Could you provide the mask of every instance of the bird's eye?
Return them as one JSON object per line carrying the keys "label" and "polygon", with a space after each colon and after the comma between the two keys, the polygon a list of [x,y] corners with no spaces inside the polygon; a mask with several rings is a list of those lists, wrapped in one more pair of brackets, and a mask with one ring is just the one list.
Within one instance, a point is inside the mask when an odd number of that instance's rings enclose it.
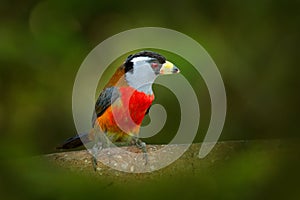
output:
{"label": "bird's eye", "polygon": [[151,65],[152,68],[156,68],[160,65],[156,62],[152,62]]}

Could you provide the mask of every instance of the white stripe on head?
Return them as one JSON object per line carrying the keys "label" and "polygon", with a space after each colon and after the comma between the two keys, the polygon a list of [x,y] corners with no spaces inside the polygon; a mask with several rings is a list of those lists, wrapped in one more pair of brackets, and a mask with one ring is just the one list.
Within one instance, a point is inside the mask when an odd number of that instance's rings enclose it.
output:
{"label": "white stripe on head", "polygon": [[146,56],[138,56],[140,57],[135,57],[130,61],[133,62],[135,65],[135,63],[143,61],[148,61],[154,59]]}

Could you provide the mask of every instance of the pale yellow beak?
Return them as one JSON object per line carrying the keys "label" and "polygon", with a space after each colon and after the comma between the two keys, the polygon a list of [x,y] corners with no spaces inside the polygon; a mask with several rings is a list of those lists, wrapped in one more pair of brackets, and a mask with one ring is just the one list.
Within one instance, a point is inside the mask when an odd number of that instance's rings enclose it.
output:
{"label": "pale yellow beak", "polygon": [[175,74],[180,72],[180,70],[172,63],[168,61],[166,61],[162,66],[160,70],[160,74]]}

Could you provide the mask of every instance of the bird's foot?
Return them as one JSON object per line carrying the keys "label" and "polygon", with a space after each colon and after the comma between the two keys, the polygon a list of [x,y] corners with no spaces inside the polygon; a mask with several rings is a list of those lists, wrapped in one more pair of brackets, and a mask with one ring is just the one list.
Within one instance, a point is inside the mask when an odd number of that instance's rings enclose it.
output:
{"label": "bird's foot", "polygon": [[145,165],[149,164],[148,163],[148,155],[146,145],[146,143],[140,140],[141,139],[135,137],[134,140],[135,145],[140,149],[141,149],[143,153],[143,157],[145,161]]}
{"label": "bird's foot", "polygon": [[97,142],[96,145],[95,143],[91,150],[92,158],[92,163],[94,171],[98,170],[97,169],[97,164],[98,166],[97,162],[97,159],[98,155],[102,148],[102,144],[101,142]]}
{"label": "bird's foot", "polygon": [[98,166],[97,162],[97,159],[93,154],[92,159],[92,165],[95,172],[97,169],[97,164]]}

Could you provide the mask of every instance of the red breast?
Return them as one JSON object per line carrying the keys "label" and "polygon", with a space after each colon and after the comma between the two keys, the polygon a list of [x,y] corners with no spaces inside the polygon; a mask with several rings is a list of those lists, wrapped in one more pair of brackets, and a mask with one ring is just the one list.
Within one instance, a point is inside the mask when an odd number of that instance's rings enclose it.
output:
{"label": "red breast", "polygon": [[112,104],[112,106],[106,110],[104,114],[99,117],[98,120],[100,126],[103,131],[110,133],[118,134],[122,134],[137,135],[139,131],[140,126],[147,110],[152,103],[154,99],[154,94],[150,95],[143,93],[145,92],[140,92],[133,88],[128,86],[119,88],[120,96],[121,98]]}

